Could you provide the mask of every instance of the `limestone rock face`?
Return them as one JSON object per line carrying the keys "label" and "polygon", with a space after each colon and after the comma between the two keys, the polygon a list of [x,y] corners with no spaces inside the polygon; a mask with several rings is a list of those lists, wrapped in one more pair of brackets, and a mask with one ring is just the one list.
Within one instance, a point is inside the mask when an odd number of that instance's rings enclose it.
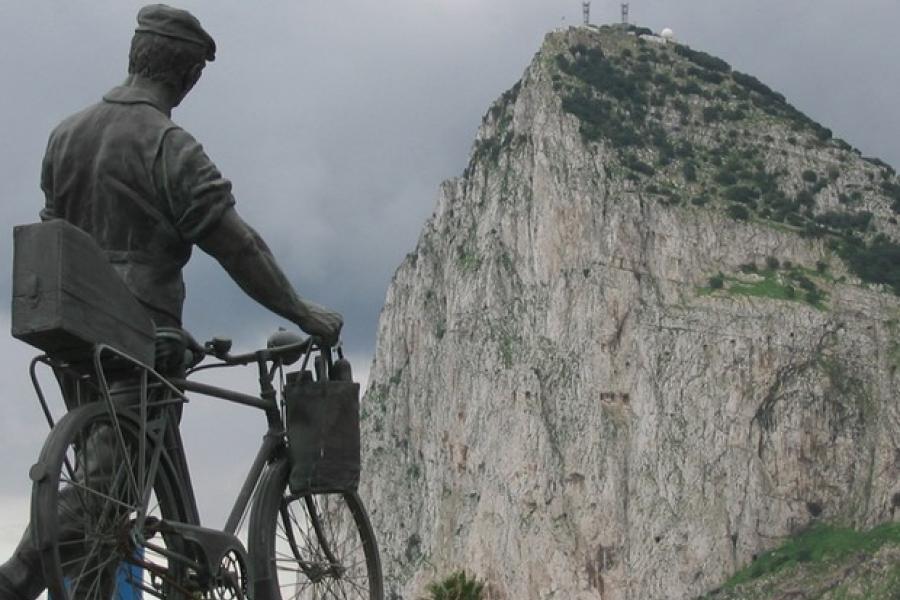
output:
{"label": "limestone rock face", "polygon": [[734,73],[710,56],[672,44],[650,44],[618,28],[575,28],[551,33],[520,82],[486,113],[467,171],[442,185],[436,209],[390,285],[379,324],[377,349],[363,406],[364,479],[362,492],[379,536],[389,599],[422,598],[426,584],[463,567],[486,581],[491,599],[672,599],[702,595],[777,542],[817,520],[863,527],[891,519],[900,498],[900,408],[898,402],[898,287],[869,269],[876,257],[890,257],[898,236],[894,170],[874,159],[866,160],[752,77]]}

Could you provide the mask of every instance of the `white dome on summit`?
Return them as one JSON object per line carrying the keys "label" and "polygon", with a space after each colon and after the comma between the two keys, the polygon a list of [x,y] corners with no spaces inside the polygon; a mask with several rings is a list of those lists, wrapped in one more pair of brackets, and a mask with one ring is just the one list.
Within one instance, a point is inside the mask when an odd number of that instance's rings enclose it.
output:
{"label": "white dome on summit", "polygon": [[672,29],[667,27],[662,30],[660,36],[666,39],[670,39],[674,38],[674,33]]}

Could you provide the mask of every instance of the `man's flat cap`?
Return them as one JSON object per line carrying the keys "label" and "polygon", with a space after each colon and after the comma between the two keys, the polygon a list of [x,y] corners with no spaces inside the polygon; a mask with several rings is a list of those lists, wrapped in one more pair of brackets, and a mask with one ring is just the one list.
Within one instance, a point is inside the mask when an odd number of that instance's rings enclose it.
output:
{"label": "man's flat cap", "polygon": [[137,16],[138,27],[136,29],[136,33],[150,33],[201,45],[206,49],[206,61],[213,61],[215,57],[216,46],[214,40],[203,28],[197,18],[187,11],[175,8],[162,4],[155,4],[142,7]]}

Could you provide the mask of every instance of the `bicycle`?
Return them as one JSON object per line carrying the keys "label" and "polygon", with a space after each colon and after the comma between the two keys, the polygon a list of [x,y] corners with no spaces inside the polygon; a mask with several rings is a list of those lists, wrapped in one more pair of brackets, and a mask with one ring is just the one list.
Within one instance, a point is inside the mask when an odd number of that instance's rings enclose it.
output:
{"label": "bicycle", "polygon": [[[232,355],[230,340],[216,339],[190,348],[198,358],[183,378],[168,378],[108,345],[96,344],[90,364],[72,365],[44,355],[32,360],[30,375],[51,431],[31,472],[33,533],[49,593],[54,600],[120,597],[116,577],[143,594],[164,599],[270,600],[335,597],[383,600],[383,584],[377,542],[362,501],[353,489],[310,489],[291,492],[292,447],[288,440],[291,405],[284,400],[293,386],[338,379],[342,352],[296,336],[285,343],[283,333],[276,345],[244,354]],[[222,531],[202,528],[177,424],[188,391],[263,410],[269,426]],[[258,397],[188,380],[189,375],[205,369],[256,364],[261,391]],[[55,424],[36,372],[40,364],[48,365],[61,383],[69,411]],[[236,535],[249,510],[247,550]],[[300,370],[287,374],[286,367],[300,361]],[[200,366],[199,361],[211,356],[218,361]]]}

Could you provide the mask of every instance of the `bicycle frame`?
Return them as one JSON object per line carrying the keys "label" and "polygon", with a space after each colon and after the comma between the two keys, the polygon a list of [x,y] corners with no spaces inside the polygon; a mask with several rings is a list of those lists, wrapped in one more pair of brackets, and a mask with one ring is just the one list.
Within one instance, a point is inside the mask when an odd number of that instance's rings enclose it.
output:
{"label": "bicycle frame", "polygon": [[185,391],[197,393],[264,410],[268,420],[268,429],[264,436],[260,447],[246,476],[223,529],[227,534],[236,535],[240,523],[252,499],[253,492],[267,464],[278,455],[279,450],[284,447],[284,426],[279,408],[274,398],[270,401],[253,396],[210,385],[183,379],[172,379],[171,382]]}
{"label": "bicycle frame", "polygon": [[[333,364],[332,350],[308,339],[240,355],[229,355],[230,341],[213,339],[202,348],[192,341],[189,349],[215,356],[221,362],[188,369],[184,377],[169,377],[111,347],[98,344],[91,359],[66,363],[43,356],[31,361],[31,379],[48,423],[53,430],[31,475],[35,482],[32,509],[41,546],[43,567],[56,592],[66,597],[70,583],[66,565],[81,564],[61,556],[60,546],[73,543],[60,538],[61,482],[83,496],[104,499],[99,521],[104,528],[93,533],[91,549],[87,551],[73,587],[88,579],[95,588],[109,560],[143,569],[130,584],[157,597],[165,588],[189,595],[214,589],[243,599],[248,583],[264,597],[280,595],[277,572],[287,569],[270,557],[273,551],[290,560],[297,578],[317,585],[357,586],[356,580],[363,581],[373,600],[383,598],[383,583],[376,539],[363,504],[354,491],[323,493],[320,500],[316,492],[292,493],[286,489],[291,467],[287,448],[286,405],[279,401],[276,378],[302,357],[299,372],[287,373],[287,382],[313,380],[306,368],[315,349],[319,351],[314,360],[315,381],[343,381],[349,374],[348,364]],[[222,529],[202,528],[179,428],[181,406],[189,401],[186,393],[196,393],[264,411],[268,427]],[[259,396],[188,380],[189,375],[207,368],[254,364],[258,366]],[[70,414],[56,426],[36,373],[37,364],[45,364],[54,371]],[[75,465],[93,464],[86,456],[92,446],[92,456],[118,458],[109,492],[101,475],[96,486],[81,482]],[[336,533],[324,523],[332,518],[346,526],[352,537],[331,539]],[[245,543],[236,538],[247,513],[252,515]],[[277,530],[280,526],[286,547],[278,551]],[[134,549],[147,549],[155,558],[145,560]],[[91,446],[95,431],[109,440]],[[89,503],[83,503],[80,510],[87,514]],[[122,513],[124,522],[110,517]],[[346,572],[354,574],[342,583]]]}
{"label": "bicycle frame", "polygon": [[[187,403],[186,392],[212,397],[265,411],[268,428],[236,498],[222,531],[231,535],[236,535],[242,519],[250,505],[254,491],[267,465],[276,458],[284,447],[285,424],[277,400],[277,393],[272,383],[275,371],[266,368],[266,363],[274,358],[271,351],[263,350],[247,355],[235,357],[235,362],[221,366],[233,366],[249,364],[251,356],[258,363],[261,392],[259,397],[183,378],[167,378],[145,364],[109,346],[96,345],[93,356],[93,366],[97,377],[95,393],[99,394],[110,412],[114,412],[113,393],[110,388],[103,360],[105,355],[110,355],[120,362],[129,363],[141,373],[139,386],[115,389],[115,394],[127,394],[139,390],[140,400],[139,409],[143,418],[147,415],[149,390],[154,389],[164,389],[174,396],[165,402],[155,402],[152,406],[157,407],[165,403]],[[61,381],[60,373],[66,371],[66,365],[54,363],[48,356],[44,355],[33,359],[30,366],[30,377],[46,420],[51,428],[55,425],[51,412],[37,377],[36,366],[41,363],[49,366]],[[181,465],[184,488],[188,493],[193,513],[192,525],[200,522],[199,515],[177,425],[171,428],[176,435],[178,450],[176,458]],[[312,348],[311,344],[302,363],[305,369]],[[124,446],[121,432],[116,428],[117,440]],[[83,376],[75,380],[80,385],[84,380]],[[157,383],[147,383],[151,376]],[[65,399],[68,409],[71,399]],[[64,398],[67,392],[63,389]]]}

